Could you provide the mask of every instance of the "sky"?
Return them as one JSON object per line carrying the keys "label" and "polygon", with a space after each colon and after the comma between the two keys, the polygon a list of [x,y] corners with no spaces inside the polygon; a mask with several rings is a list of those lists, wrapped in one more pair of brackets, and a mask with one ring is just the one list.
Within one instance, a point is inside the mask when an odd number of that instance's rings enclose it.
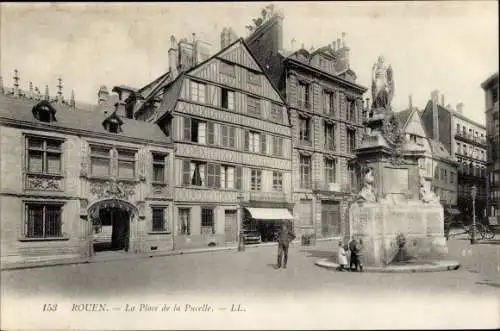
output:
{"label": "sky", "polygon": [[[13,69],[18,68],[21,87],[27,89],[29,80],[43,92],[48,84],[51,95],[55,95],[58,77],[63,78],[64,94],[68,99],[73,89],[77,101],[96,104],[98,87],[105,84],[110,91],[113,86],[123,84],[139,88],[168,71],[168,50],[170,46],[170,36],[191,38],[193,32],[199,38],[212,44],[212,54],[219,50],[220,33],[224,27],[232,27],[240,37],[247,37],[246,27],[269,2],[97,3],[4,3],[0,4],[0,71],[5,86],[13,86]],[[445,95],[445,104],[464,103],[464,115],[484,125],[485,94],[479,85],[498,69],[499,56],[498,33],[498,1],[442,1],[380,2],[278,2],[274,5],[285,14],[283,36],[285,49],[291,49],[291,40],[296,39],[296,45],[318,48],[331,43],[345,31],[351,56],[350,63],[357,76],[357,83],[366,87],[371,87],[371,67],[380,54],[394,70],[395,94],[392,105],[395,110],[407,109],[410,93],[415,107],[424,108],[432,90],[438,90]],[[369,89],[365,97],[371,97]]]}

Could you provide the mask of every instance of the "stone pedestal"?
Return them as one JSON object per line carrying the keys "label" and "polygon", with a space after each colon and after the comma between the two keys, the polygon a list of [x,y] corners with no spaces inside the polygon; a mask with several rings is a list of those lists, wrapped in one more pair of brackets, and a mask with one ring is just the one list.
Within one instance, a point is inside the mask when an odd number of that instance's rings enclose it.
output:
{"label": "stone pedestal", "polygon": [[397,236],[402,234],[406,240],[405,248],[407,253],[418,261],[425,261],[443,258],[447,253],[447,247],[444,235],[444,216],[443,207],[439,204],[427,204],[417,200],[405,200],[395,202],[355,203],[351,206],[349,216],[351,236],[363,241],[364,264],[368,266],[383,266],[390,262],[399,251]]}

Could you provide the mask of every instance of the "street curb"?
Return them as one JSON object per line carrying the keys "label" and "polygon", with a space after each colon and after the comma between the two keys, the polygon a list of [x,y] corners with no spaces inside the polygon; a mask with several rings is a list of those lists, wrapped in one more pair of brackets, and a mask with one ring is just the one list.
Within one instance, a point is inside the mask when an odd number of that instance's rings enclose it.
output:
{"label": "street curb", "polygon": [[[0,271],[41,268],[67,265],[84,264],[90,264],[106,262],[130,260],[143,259],[159,257],[194,254],[227,251],[235,251],[239,248],[236,246],[230,246],[226,247],[204,248],[195,249],[179,250],[158,253],[138,254],[123,256],[112,256],[104,258],[86,259],[79,258],[77,259],[65,259],[51,261],[35,262],[23,262],[7,265],[2,265]],[[268,243],[249,245],[245,245],[245,249],[277,246],[277,243],[273,242],[274,243]],[[293,241],[291,246],[300,245],[300,241]],[[317,242],[333,240],[334,239],[325,238],[327,239],[318,239]]]}
{"label": "street curb", "polygon": [[[365,267],[362,269],[366,272],[383,273],[407,273],[430,272],[437,272],[457,270],[460,266],[459,262],[450,260],[439,260],[441,261],[432,262],[436,264],[425,263],[418,265],[409,265],[399,266],[395,265],[382,267]],[[331,261],[327,258],[325,258],[315,261],[315,265],[325,268],[330,269],[336,270],[339,266],[338,264]]]}

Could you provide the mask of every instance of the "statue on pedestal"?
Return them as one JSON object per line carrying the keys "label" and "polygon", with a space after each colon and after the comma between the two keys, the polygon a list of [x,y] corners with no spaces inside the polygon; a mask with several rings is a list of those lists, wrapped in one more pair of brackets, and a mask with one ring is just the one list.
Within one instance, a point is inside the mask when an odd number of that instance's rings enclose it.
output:
{"label": "statue on pedestal", "polygon": [[363,201],[370,202],[375,202],[376,198],[373,187],[374,180],[373,169],[369,166],[365,171],[364,180],[364,184],[359,194],[359,196]]}
{"label": "statue on pedestal", "polygon": [[386,66],[384,58],[381,56],[379,56],[377,62],[373,65],[372,70],[372,108],[375,112],[376,110],[383,111],[391,111],[391,104],[394,93],[394,88],[393,71],[391,66]]}
{"label": "statue on pedestal", "polygon": [[420,199],[425,203],[439,203],[439,196],[438,196],[433,192],[431,190],[427,190],[426,185],[426,181],[424,177],[423,170],[419,170],[420,184]]}

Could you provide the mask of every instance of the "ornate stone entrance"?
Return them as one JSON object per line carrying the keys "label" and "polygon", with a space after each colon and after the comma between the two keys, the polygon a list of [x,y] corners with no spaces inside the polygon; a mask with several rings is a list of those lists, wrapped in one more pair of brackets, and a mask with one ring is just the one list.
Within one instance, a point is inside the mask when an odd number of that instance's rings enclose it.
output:
{"label": "ornate stone entrance", "polygon": [[134,225],[138,219],[138,211],[137,207],[127,201],[115,198],[109,198],[97,201],[91,204],[88,208],[88,214],[91,225],[92,226],[90,240],[92,255],[101,251],[123,251],[128,252],[133,245],[137,236]]}

